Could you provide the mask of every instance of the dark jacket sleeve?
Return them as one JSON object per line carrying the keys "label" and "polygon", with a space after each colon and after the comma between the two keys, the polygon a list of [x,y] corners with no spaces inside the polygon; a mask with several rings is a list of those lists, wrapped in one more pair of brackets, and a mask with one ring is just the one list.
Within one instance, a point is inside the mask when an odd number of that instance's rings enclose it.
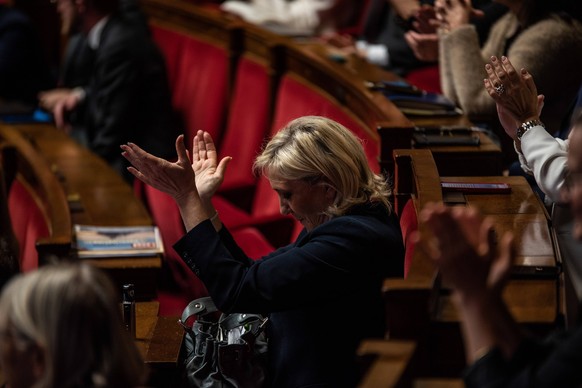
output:
{"label": "dark jacket sleeve", "polygon": [[403,255],[402,241],[398,230],[380,222],[369,221],[369,217],[339,217],[334,221],[320,226],[294,244],[254,262],[243,256],[242,252],[229,247],[231,242],[215,231],[210,222],[203,222],[193,229],[173,247],[176,251],[202,280],[217,305],[223,311],[272,312],[317,305],[333,298],[350,293],[357,287],[366,287],[370,280],[385,276],[385,264],[393,260],[401,263]]}
{"label": "dark jacket sleeve", "polygon": [[495,349],[469,367],[465,375],[465,382],[467,387],[493,388],[510,387],[514,388],[525,387],[579,387],[582,383],[582,374],[580,370],[582,363],[582,327],[578,326],[574,331],[550,337],[544,342],[529,340],[524,341],[512,359],[506,360],[499,350]]}

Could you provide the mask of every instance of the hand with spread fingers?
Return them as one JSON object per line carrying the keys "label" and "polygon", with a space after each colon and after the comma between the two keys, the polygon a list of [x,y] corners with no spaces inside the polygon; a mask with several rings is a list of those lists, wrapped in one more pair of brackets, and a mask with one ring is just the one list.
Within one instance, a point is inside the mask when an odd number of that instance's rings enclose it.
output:
{"label": "hand with spread fingers", "polygon": [[464,298],[477,297],[482,294],[492,292],[497,295],[501,292],[509,273],[515,254],[512,244],[513,239],[511,234],[506,234],[499,243],[493,227],[493,222],[491,218],[484,218],[474,208],[448,207],[442,204],[428,204],[421,212],[420,219],[429,231],[425,235],[416,237],[420,247],[438,266],[446,282],[450,285]]}
{"label": "hand with spread fingers", "polygon": [[184,136],[180,135],[176,141],[176,148],[178,159],[176,162],[171,162],[155,156],[145,151],[133,143],[124,144],[120,146],[123,151],[122,155],[133,165],[127,168],[134,176],[149,185],[171,196],[177,201],[194,193],[196,197],[199,197],[198,191],[196,185],[195,173],[184,143]]}
{"label": "hand with spread fingers", "polygon": [[[193,139],[192,158],[186,148],[184,142],[184,135],[180,135],[176,140],[176,150],[178,157],[177,162],[171,162],[148,153],[133,143],[121,145],[122,155],[133,165],[128,167],[128,171],[145,183],[173,197],[179,208],[187,231],[191,229],[198,224],[208,218],[212,220],[217,213],[211,202],[212,197],[222,182],[227,165],[231,158],[226,156],[218,163],[217,152],[211,136],[208,132],[199,131]],[[220,228],[222,223],[213,219],[216,228]]]}
{"label": "hand with spread fingers", "polygon": [[192,167],[195,173],[196,186],[201,199],[205,204],[209,204],[212,197],[224,180],[224,175],[228,164],[232,158],[230,157],[225,157],[218,163],[218,154],[211,135],[207,132],[199,130],[193,140],[192,159]]}
{"label": "hand with spread fingers", "polygon": [[522,338],[520,328],[512,317],[503,301],[502,290],[508,278],[515,254],[512,234],[507,232],[498,243],[495,235],[492,218],[483,218],[476,209],[459,207],[451,208],[444,205],[431,203],[424,206],[419,219],[424,227],[422,235],[415,235],[415,241],[419,248],[429,256],[438,266],[446,285],[454,290],[453,299],[461,317],[466,357],[469,362],[474,362],[493,347],[498,347],[505,356],[509,357],[514,354]]}
{"label": "hand with spread fingers", "polygon": [[490,96],[495,100],[500,120],[507,133],[515,140],[516,138],[516,128],[523,123],[532,120],[539,120],[539,115],[543,106],[544,97],[537,94],[537,89],[531,74],[524,69],[518,72],[513,66],[508,58],[502,57],[500,61],[497,57],[493,56],[490,62],[485,67],[488,77],[484,81],[485,88]]}

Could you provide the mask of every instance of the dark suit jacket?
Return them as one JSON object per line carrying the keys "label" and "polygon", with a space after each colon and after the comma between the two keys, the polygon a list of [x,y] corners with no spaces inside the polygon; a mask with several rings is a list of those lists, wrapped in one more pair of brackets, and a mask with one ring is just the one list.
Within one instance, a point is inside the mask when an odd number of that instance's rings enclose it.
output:
{"label": "dark suit jacket", "polygon": [[383,337],[385,317],[381,293],[381,283],[386,276],[402,276],[404,251],[399,225],[395,217],[379,206],[361,206],[346,215],[335,218],[315,228],[310,233],[302,232],[296,242],[254,262],[241,251],[224,227],[218,234],[208,220],[194,228],[173,247],[191,269],[201,278],[218,307],[225,312],[257,312],[270,314],[269,341],[270,373],[273,387],[354,387],[356,382],[355,350],[362,338]]}
{"label": "dark suit jacket", "polygon": [[37,32],[28,17],[16,9],[0,4],[0,98],[5,100],[23,102],[35,106],[37,93],[41,90],[53,87],[54,82],[51,78],[49,68],[43,56]]}
{"label": "dark suit jacket", "polygon": [[[566,333],[557,333],[547,338],[544,342],[531,340],[524,341],[512,359],[508,361],[497,348],[488,353],[469,368],[464,376],[467,388],[479,387],[488,388],[527,388],[531,387],[544,388],[577,388],[582,387],[582,373],[580,369],[582,365],[582,324],[578,321],[578,325]],[[582,304],[579,309],[579,315],[582,310]]]}
{"label": "dark suit jacket", "polygon": [[75,131],[82,131],[88,147],[101,156],[122,174],[127,177],[125,168],[128,164],[120,155],[119,145],[131,141],[157,156],[168,158],[175,156],[174,145],[178,132],[171,105],[171,99],[163,57],[145,30],[121,15],[113,15],[107,22],[103,30],[99,47],[95,50],[89,49],[85,37],[79,37],[76,43],[79,47],[73,47],[78,53],[69,56],[65,68],[65,86],[70,87],[82,86],[86,92],[86,99],[71,118]]}

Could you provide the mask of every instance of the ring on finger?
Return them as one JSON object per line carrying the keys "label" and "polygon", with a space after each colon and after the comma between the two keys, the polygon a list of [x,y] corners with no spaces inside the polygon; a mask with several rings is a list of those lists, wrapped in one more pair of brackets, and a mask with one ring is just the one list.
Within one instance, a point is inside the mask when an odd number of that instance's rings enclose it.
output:
{"label": "ring on finger", "polygon": [[495,92],[499,95],[501,95],[505,92],[505,88],[503,84],[501,84],[494,87]]}

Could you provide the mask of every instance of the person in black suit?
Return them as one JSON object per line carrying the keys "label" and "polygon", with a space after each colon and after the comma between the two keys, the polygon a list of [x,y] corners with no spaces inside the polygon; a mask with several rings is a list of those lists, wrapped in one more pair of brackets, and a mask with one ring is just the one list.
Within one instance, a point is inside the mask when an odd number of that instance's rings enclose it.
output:
{"label": "person in black suit", "polygon": [[404,249],[398,221],[389,203],[390,192],[384,178],[373,173],[368,165],[361,143],[347,128],[325,117],[308,116],[293,120],[272,138],[255,162],[255,172],[264,174],[279,197],[281,213],[291,215],[305,226],[296,241],[256,261],[248,259],[221,223],[211,200],[222,180],[230,157],[225,157],[218,163],[215,146],[209,134],[199,131],[195,138],[190,160],[181,135],[177,140],[178,162],[170,163],[145,152],[135,144],[122,145],[123,155],[134,165],[129,169],[137,178],[170,195],[176,200],[188,232],[174,247],[195,274],[202,279],[216,305],[224,312],[269,313],[270,324],[268,328],[270,387],[354,387],[358,379],[355,354],[360,340],[371,337],[383,337],[385,318],[380,286],[386,276],[403,277]]}
{"label": "person in black suit", "polygon": [[74,24],[80,29],[81,34],[73,36],[68,46],[63,72],[63,88],[41,93],[40,100],[43,107],[53,112],[58,127],[69,127],[73,136],[103,158],[126,179],[131,180],[131,175],[126,172],[127,163],[118,153],[118,145],[132,140],[140,141],[147,150],[169,158],[174,156],[173,141],[178,133],[171,105],[171,97],[163,58],[141,21],[126,12],[121,12],[118,0],[82,0],[72,3],[72,0],[58,0],[57,5],[61,14],[65,14],[64,10],[73,8]]}
{"label": "person in black suit", "polygon": [[22,12],[10,6],[0,3],[0,112],[7,113],[21,113],[11,111],[12,108],[20,107],[22,109],[31,110],[37,103],[37,95],[39,91],[55,86],[51,76],[49,68],[43,56],[38,34],[29,18]]}

